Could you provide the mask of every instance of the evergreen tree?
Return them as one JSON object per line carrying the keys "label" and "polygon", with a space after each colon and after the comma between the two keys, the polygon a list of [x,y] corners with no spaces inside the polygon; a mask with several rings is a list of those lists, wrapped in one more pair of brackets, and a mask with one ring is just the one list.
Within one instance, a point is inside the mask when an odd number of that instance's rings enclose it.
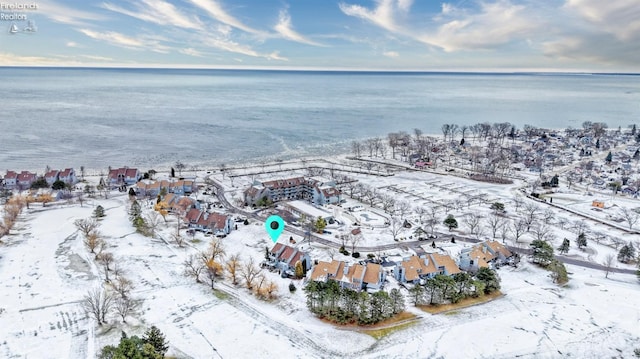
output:
{"label": "evergreen tree", "polygon": [[141,217],[142,211],[141,207],[138,201],[134,200],[131,205],[129,212],[129,217],[132,222],[138,217]]}
{"label": "evergreen tree", "polygon": [[165,338],[164,334],[157,328],[157,327],[153,326],[147,330],[144,335],[142,339],[144,343],[149,344],[154,348],[155,352],[159,353],[163,358],[169,347],[168,343]]}
{"label": "evergreen tree", "polygon": [[124,333],[117,347],[110,345],[103,347],[99,355],[99,359],[159,359],[163,358],[163,354],[157,352],[153,346],[137,336],[127,337]]}
{"label": "evergreen tree", "polygon": [[570,247],[570,241],[566,238],[565,237],[561,245],[558,249],[561,255],[562,254],[567,253]]}
{"label": "evergreen tree", "polygon": [[636,149],[635,153],[634,151],[633,159],[637,160],[640,159],[640,149]]}
{"label": "evergreen tree", "polygon": [[580,250],[581,249],[587,246],[587,239],[585,234],[584,233],[580,233],[577,238],[577,244]]}
{"label": "evergreen tree", "polygon": [[530,245],[533,249],[532,258],[533,262],[541,265],[545,267],[549,265],[554,258],[554,253],[553,247],[546,241],[537,239],[532,241]]}
{"label": "evergreen tree", "polygon": [[485,284],[484,293],[489,294],[500,289],[500,279],[495,271],[485,267],[481,267],[478,271],[475,276],[477,280],[482,282]]}
{"label": "evergreen tree", "polygon": [[505,207],[503,203],[499,202],[495,202],[491,204],[490,209],[497,213],[499,212],[503,212]]}
{"label": "evergreen tree", "polygon": [[609,152],[605,159],[605,160],[607,163],[611,163],[612,161],[612,154],[613,153]]}
{"label": "evergreen tree", "polygon": [[400,291],[396,288],[395,288],[391,290],[389,294],[393,310],[393,314],[397,314],[405,310],[405,304],[404,297]]}
{"label": "evergreen tree", "polygon": [[442,223],[445,225],[449,228],[449,232],[450,231],[454,228],[458,228],[458,223],[454,216],[451,214],[449,214]]}
{"label": "evergreen tree", "polygon": [[557,174],[553,176],[550,182],[552,188],[553,187],[558,187],[559,185],[559,178]]}
{"label": "evergreen tree", "polygon": [[42,177],[38,177],[34,182],[33,181],[30,187],[31,189],[35,189],[48,188],[49,186],[44,177],[40,176]]}
{"label": "evergreen tree", "polygon": [[596,149],[600,149],[600,140],[599,137],[596,141],[596,144],[595,145]]}
{"label": "evergreen tree", "polygon": [[623,263],[628,263],[635,258],[636,254],[635,252],[635,248],[631,242],[621,247],[617,257],[618,261],[622,262]]}
{"label": "evergreen tree", "polygon": [[424,303],[424,296],[425,292],[424,287],[418,284],[415,284],[409,291],[414,306],[417,306]]}
{"label": "evergreen tree", "polygon": [[96,218],[102,218],[106,216],[104,209],[101,205],[97,205],[93,212],[93,217]]}
{"label": "evergreen tree", "polygon": [[551,272],[551,276],[553,279],[554,283],[561,284],[568,282],[568,275],[566,269],[566,268],[563,263],[562,263],[557,260],[553,260],[548,267],[548,268]]}
{"label": "evergreen tree", "polygon": [[637,131],[636,124],[633,124],[631,132],[632,137],[633,136],[635,136]]}
{"label": "evergreen tree", "polygon": [[317,233],[323,233],[325,228],[327,224],[325,219],[321,216],[319,216],[316,220],[314,226],[316,228],[314,228]]}
{"label": "evergreen tree", "polygon": [[56,180],[52,185],[51,188],[54,190],[61,190],[65,188],[66,186],[65,182],[64,182],[60,180]]}

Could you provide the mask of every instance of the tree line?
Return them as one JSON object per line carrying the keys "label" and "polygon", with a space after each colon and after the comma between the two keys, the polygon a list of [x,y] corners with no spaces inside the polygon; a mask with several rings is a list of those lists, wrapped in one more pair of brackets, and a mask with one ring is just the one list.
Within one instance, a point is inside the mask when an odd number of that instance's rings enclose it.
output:
{"label": "tree line", "polygon": [[331,280],[326,282],[310,281],[304,289],[306,293],[306,307],[319,318],[326,319],[339,324],[352,324],[365,325],[374,324],[400,313],[405,309],[404,297],[399,290],[394,288],[388,293],[382,290],[371,294],[365,291],[359,292],[349,288],[342,288],[337,281]]}
{"label": "tree line", "polygon": [[408,291],[412,302],[415,306],[427,304],[432,305],[442,304],[448,301],[455,303],[468,297],[479,297],[486,294],[490,294],[500,289],[500,278],[494,270],[487,268],[481,268],[473,275],[466,272],[457,273],[452,276],[440,274],[426,280],[425,286],[415,285]]}

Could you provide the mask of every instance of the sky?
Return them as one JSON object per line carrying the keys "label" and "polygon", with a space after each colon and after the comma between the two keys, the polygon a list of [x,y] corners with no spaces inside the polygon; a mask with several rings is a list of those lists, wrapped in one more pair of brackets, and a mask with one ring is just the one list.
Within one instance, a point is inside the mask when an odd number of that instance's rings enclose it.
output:
{"label": "sky", "polygon": [[426,0],[115,0],[102,1],[0,0],[0,58],[0,66],[72,66],[249,68],[423,71],[536,71],[640,72],[640,0],[460,0],[449,2]]}

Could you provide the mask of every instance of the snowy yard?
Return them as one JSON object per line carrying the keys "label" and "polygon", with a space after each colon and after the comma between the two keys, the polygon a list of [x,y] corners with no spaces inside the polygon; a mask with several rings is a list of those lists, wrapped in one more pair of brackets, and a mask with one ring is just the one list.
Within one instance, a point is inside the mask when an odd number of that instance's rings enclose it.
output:
{"label": "snowy yard", "polygon": [[[433,315],[408,307],[422,318],[410,327],[378,340],[356,331],[341,329],[317,320],[306,309],[302,281],[294,281],[298,291],[289,293],[289,280],[267,272],[268,279],[279,284],[279,297],[270,303],[257,299],[244,288],[231,286],[229,281],[215,283],[220,292],[213,293],[206,283],[198,284],[191,278],[183,275],[183,262],[190,255],[206,248],[210,238],[198,233],[195,241],[182,248],[168,241],[175,228],[174,218],[161,224],[160,239],[152,239],[136,234],[126,214],[130,204],[127,196],[87,201],[82,208],[78,205],[42,207],[36,204],[24,211],[12,234],[0,248],[0,357],[93,358],[100,347],[118,342],[122,329],[131,335],[140,335],[148,326],[155,325],[165,334],[170,344],[169,354],[182,358],[323,358],[346,357],[381,358],[511,358],[566,357],[583,358],[631,356],[640,335],[640,286],[635,276],[613,273],[606,280],[603,272],[569,265],[570,281],[564,288],[553,284],[547,272],[525,262],[517,268],[499,269],[504,296],[489,303],[444,314]],[[115,316],[111,316],[107,325],[99,326],[83,310],[80,303],[89,290],[104,285],[104,273],[83,244],[83,235],[76,230],[73,220],[89,217],[98,203],[107,210],[100,229],[116,259],[117,268],[136,285],[132,295],[143,302],[137,314],[129,317],[125,325]],[[484,194],[488,200],[501,199],[507,206],[507,218],[515,218],[512,199],[517,186],[496,186],[453,177],[443,178],[425,173],[402,173],[393,177],[358,176],[359,180],[380,187],[394,186],[410,193],[406,198],[414,206],[459,199],[460,193]],[[259,263],[264,257],[265,246],[273,246],[262,224],[252,219],[248,226],[238,223],[238,229],[223,239],[227,255],[238,253],[243,261],[252,256]],[[615,252],[604,239],[600,245],[591,241],[585,252],[573,246],[567,255],[600,263],[606,255]],[[364,238],[357,246],[370,246],[394,242],[386,228],[367,228],[365,218],[362,229]],[[574,231],[559,228],[558,218],[576,221],[571,215],[557,208],[550,208],[554,214],[554,247],[565,237],[575,238]],[[590,202],[571,193],[565,193],[553,202],[590,212]],[[488,204],[484,202],[461,206],[452,212],[457,216],[472,212],[490,216]],[[312,259],[327,260],[331,253],[324,247],[314,243],[310,250]],[[232,186],[228,178],[216,177],[238,197],[242,195],[238,185],[249,180],[238,177]],[[622,236],[618,230],[587,224],[609,237],[616,236],[636,240],[636,236]],[[365,210],[352,212],[356,216],[373,212],[365,206]],[[531,240],[531,235],[521,238],[523,247]],[[469,235],[461,222],[458,234]],[[285,243],[291,234],[285,232],[279,241]],[[406,229],[401,236],[410,237],[413,229]],[[437,230],[446,233],[445,227],[438,223]],[[407,254],[411,252],[395,250],[388,253]],[[414,195],[423,196],[429,200],[415,200]],[[308,251],[309,243],[298,243]],[[440,178],[438,185],[432,184],[434,178]]]}

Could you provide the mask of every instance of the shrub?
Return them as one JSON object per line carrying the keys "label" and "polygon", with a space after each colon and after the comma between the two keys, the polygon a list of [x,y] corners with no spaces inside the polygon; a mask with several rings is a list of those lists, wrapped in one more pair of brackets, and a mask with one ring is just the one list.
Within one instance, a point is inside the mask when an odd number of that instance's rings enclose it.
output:
{"label": "shrub", "polygon": [[353,258],[358,258],[360,257],[360,253],[358,252],[353,252],[352,255]]}
{"label": "shrub", "polygon": [[296,287],[292,281],[289,285],[289,290],[291,293],[295,292],[297,288]]}

